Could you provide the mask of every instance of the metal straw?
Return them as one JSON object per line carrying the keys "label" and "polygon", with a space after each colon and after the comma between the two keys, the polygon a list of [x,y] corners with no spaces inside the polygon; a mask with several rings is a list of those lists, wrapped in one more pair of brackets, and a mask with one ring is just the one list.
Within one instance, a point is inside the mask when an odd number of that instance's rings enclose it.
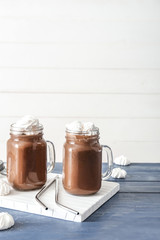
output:
{"label": "metal straw", "polygon": [[58,183],[59,178],[60,177],[56,178],[56,182],[55,195],[55,201],[57,205],[63,209],[67,210],[68,211],[77,215],[79,215],[79,212],[70,208],[65,206],[58,202],[58,188],[59,184]]}
{"label": "metal straw", "polygon": [[59,181],[58,182],[59,178],[59,177],[57,174],[52,181],[47,185],[44,185],[41,189],[36,195],[35,198],[38,203],[46,210],[48,210],[48,207],[38,198],[53,184],[56,180],[55,193],[55,203],[60,207],[63,209],[68,211],[77,215],[79,214],[79,212],[75,210],[65,206],[58,202],[58,193],[59,189],[58,191]]}
{"label": "metal straw", "polygon": [[48,207],[43,203],[42,202],[39,198],[49,187],[53,184],[58,176],[59,175],[55,176],[55,177],[48,185],[44,185],[41,189],[36,195],[35,198],[38,202],[39,204],[45,208],[45,210],[48,210]]}

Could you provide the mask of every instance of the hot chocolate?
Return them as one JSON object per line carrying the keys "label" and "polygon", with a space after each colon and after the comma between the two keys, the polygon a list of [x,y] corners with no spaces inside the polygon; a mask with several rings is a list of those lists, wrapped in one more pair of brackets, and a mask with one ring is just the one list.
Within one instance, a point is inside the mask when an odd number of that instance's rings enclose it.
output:
{"label": "hot chocolate", "polygon": [[[70,124],[66,125],[66,141],[64,145],[63,162],[63,185],[66,191],[72,194],[79,195],[86,195],[96,193],[101,187],[101,179],[107,179],[111,174],[111,166],[113,162],[113,157],[111,148],[105,145],[100,145],[99,140],[99,130],[92,122],[88,122],[84,123],[79,121],[75,121]],[[102,174],[101,172],[102,166],[102,150],[105,150],[108,162],[108,168],[106,172]],[[108,156],[108,150],[110,154],[110,159]]]}
{"label": "hot chocolate", "polygon": [[[43,126],[37,121],[35,121],[34,117],[26,116],[28,117],[23,118],[16,123],[18,124],[12,124],[11,127],[10,138],[7,143],[7,172],[8,180],[15,189],[22,190],[29,190],[41,188],[45,183],[47,179],[47,146],[48,140],[46,144],[46,142],[43,138]],[[50,153],[54,156],[54,146],[50,141],[49,149]],[[53,169],[55,160],[53,156],[51,156],[51,161],[50,159],[51,166],[49,170]]]}
{"label": "hot chocolate", "polygon": [[24,135],[11,135],[11,137],[8,141],[7,144],[7,170],[8,180],[11,184],[14,187],[20,190],[24,190],[35,189],[42,187],[45,183],[46,181],[47,171],[46,167],[47,161],[46,147],[46,143],[43,139],[41,134],[37,135],[30,135],[32,136]]}
{"label": "hot chocolate", "polygon": [[64,144],[64,148],[63,171],[63,185],[66,191],[72,194],[79,195],[85,195],[92,194],[96,192],[100,189],[101,185],[101,176],[102,154],[102,148],[99,143],[99,138],[97,135],[89,136],[73,135],[67,132],[66,137],[66,143]]}

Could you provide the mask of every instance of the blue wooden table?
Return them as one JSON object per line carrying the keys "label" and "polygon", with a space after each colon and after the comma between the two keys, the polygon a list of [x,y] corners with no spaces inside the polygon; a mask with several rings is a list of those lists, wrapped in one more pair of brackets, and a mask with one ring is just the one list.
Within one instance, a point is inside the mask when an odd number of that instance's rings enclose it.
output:
{"label": "blue wooden table", "polygon": [[[23,240],[27,239],[36,240],[64,240],[62,239],[71,240],[79,239],[90,240],[104,239],[111,240],[117,240],[121,239],[126,240],[130,240],[134,239],[141,240],[156,240],[160,239],[160,164],[131,164],[130,166],[124,167],[127,171],[128,174],[126,180],[115,180],[120,182],[121,188],[120,192],[118,193],[93,214],[85,221],[81,223],[75,223],[41,216],[8,209],[0,208],[0,211],[6,211],[13,215],[15,222],[15,226],[9,230],[3,231],[0,232],[0,240]],[[57,164],[56,167],[55,172],[60,173],[62,168],[62,164]]]}

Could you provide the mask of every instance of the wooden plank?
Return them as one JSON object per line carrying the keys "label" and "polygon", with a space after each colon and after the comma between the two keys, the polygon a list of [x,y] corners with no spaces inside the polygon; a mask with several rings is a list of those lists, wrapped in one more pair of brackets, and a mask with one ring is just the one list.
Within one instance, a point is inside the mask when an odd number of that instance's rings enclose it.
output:
{"label": "wooden plank", "polygon": [[[160,191],[160,176],[159,171],[160,167],[160,163],[155,164],[153,163],[149,164],[143,163],[135,163],[125,167],[123,165],[122,168],[126,170],[128,173],[126,179],[116,179],[110,178],[109,181],[114,182],[112,181],[119,182],[120,184],[120,192],[123,193],[140,193],[144,192],[151,193],[159,193]],[[55,172],[60,173],[62,170],[62,165],[63,164],[60,163],[56,164]],[[136,170],[134,169],[139,169],[142,171],[140,172]],[[103,167],[106,167],[106,165],[104,162]],[[113,167],[117,167],[116,165]]]}
{"label": "wooden plank", "polygon": [[[80,118],[80,120],[87,121],[94,121],[95,125],[99,127],[100,131],[100,137],[108,141],[135,141],[160,142],[160,119],[130,119],[126,118],[122,119],[107,118],[101,119],[103,118],[92,118],[94,119],[88,118]],[[49,118],[43,117],[39,120],[44,126],[44,131],[45,135],[48,139],[57,138],[64,140],[65,130],[65,126],[66,124],[75,120],[75,118]],[[10,125],[15,122],[19,118],[12,117],[4,118],[0,118],[0,125],[4,127],[1,129],[0,140],[2,141],[6,140],[6,136],[8,137]]]}
{"label": "wooden plank", "polygon": [[[133,163],[131,165],[127,166],[121,166],[114,164],[114,168],[120,167],[120,168],[124,169],[127,173],[127,175],[125,179],[115,179],[111,177],[110,180],[111,181],[119,182],[121,183],[134,182],[138,185],[138,182],[146,182],[146,185],[142,185],[145,187],[152,182],[159,182],[160,184],[160,173],[159,175],[160,169],[160,163],[153,163],[155,164],[149,163],[143,163],[139,164]],[[103,167],[105,169],[106,169],[106,165],[104,162]]]}
{"label": "wooden plank", "polygon": [[124,94],[126,95],[121,94],[117,95],[115,99],[115,94],[95,94],[93,95],[83,94],[83,98],[81,94],[17,94],[9,93],[11,94],[4,93],[0,93],[0,105],[1,109],[0,116],[8,116],[19,117],[28,113],[41,117],[41,116],[52,117],[72,117],[76,119],[84,117],[87,118],[102,118],[106,117],[113,118],[151,118],[160,118],[160,110],[159,105],[160,99],[160,95],[143,95],[135,94],[137,95]]}
{"label": "wooden plank", "polygon": [[[152,177],[155,175],[153,174],[158,174],[156,173],[160,171],[160,163],[142,163],[140,164],[134,163],[128,166],[123,166],[124,169],[128,169],[127,170],[130,174],[131,172],[139,174],[137,173],[141,172],[140,173],[144,172],[142,173],[146,174],[146,177],[148,174],[148,179],[152,173]],[[150,179],[147,180],[150,181]],[[159,177],[158,178],[159,180]],[[136,181],[136,178],[135,179]]]}
{"label": "wooden plank", "polygon": [[[118,156],[122,154],[126,155],[132,162],[160,162],[160,140],[159,138],[160,134],[159,123],[159,119],[105,119],[83,118],[80,120],[89,121],[93,121],[100,129],[100,134],[101,138],[100,140],[101,144],[107,144],[111,146],[113,150],[114,157]],[[65,124],[75,120],[74,118],[49,118],[43,117],[39,120],[44,126],[44,137],[54,142],[56,149],[57,157],[57,161],[62,161],[62,147],[65,140]],[[1,129],[0,142],[0,159],[6,159],[6,142],[9,137],[9,125],[14,122],[19,118],[13,117],[4,118],[0,117],[0,125],[4,127]],[[135,173],[139,170],[135,169]]]}
{"label": "wooden plank", "polygon": [[125,193],[133,193],[131,192],[138,193],[160,193],[160,182],[139,182],[141,183],[137,182],[120,182],[120,192]]}
{"label": "wooden plank", "polygon": [[155,162],[160,163],[160,143],[158,142],[131,142],[127,141],[129,142],[116,142],[110,143],[108,142],[109,145],[112,146],[114,154],[115,157],[123,154],[127,156],[130,160],[132,162],[149,162],[147,163]]}
{"label": "wooden plank", "polygon": [[147,69],[143,70],[131,69],[107,69],[95,70],[60,69],[62,70],[54,69],[45,69],[5,68],[0,68],[0,81],[3,81],[3,84],[0,84],[0,92],[31,92],[35,93],[39,92],[60,93],[114,93],[141,93],[145,94],[152,93],[160,93],[160,70]]}
{"label": "wooden plank", "polygon": [[[94,121],[96,125],[100,127],[101,138],[100,140],[101,144],[106,144],[111,146],[113,150],[114,157],[118,156],[122,154],[126,155],[132,162],[160,162],[160,142],[159,138],[160,134],[159,123],[159,119],[109,119],[81,118],[81,120],[88,121]],[[62,150],[63,144],[65,140],[65,124],[76,119],[74,118],[44,118],[40,118],[40,122],[44,124],[44,137],[54,142],[56,149],[57,157],[57,161],[62,161]],[[0,117],[0,125],[4,127],[1,129],[0,144],[0,159],[6,159],[6,142],[9,137],[9,125],[14,122],[19,118],[13,117],[4,118]]]}
{"label": "wooden plank", "polygon": [[[124,41],[127,45],[135,42],[142,44],[157,44],[160,40],[160,32],[156,30],[159,28],[160,22],[155,20],[149,21],[145,19],[141,21],[136,21],[134,20],[128,21],[128,19],[124,20],[94,19],[83,19],[83,17],[79,18],[81,19],[64,18],[63,19],[61,15],[59,18],[23,18],[12,17],[6,18],[1,17],[0,22],[0,42],[6,42],[41,43],[63,43],[68,42],[73,43],[77,43],[81,42],[86,43],[104,43],[108,44],[113,43],[120,43]],[[143,34],[140,33],[143,31]]]}
{"label": "wooden plank", "polygon": [[[110,178],[109,181],[113,181],[121,183],[120,184],[120,193],[145,193],[160,193],[160,177],[159,173],[160,163],[156,164],[149,164],[143,163],[145,164],[140,163],[136,164],[135,163],[125,167],[123,165],[122,168],[129,172],[126,178],[127,179],[116,179]],[[58,163],[59,164],[56,164],[55,172],[59,173],[60,172],[62,171],[62,164]],[[135,166],[138,170],[139,167],[141,170],[141,172],[137,172],[134,170]],[[154,170],[155,166],[157,169],[158,170]],[[106,164],[103,164],[103,166],[104,168]],[[147,169],[147,173],[146,171]]]}
{"label": "wooden plank", "polygon": [[57,239],[66,240],[64,239],[77,240],[81,240],[82,238],[86,240],[90,240],[105,239],[107,233],[107,240],[119,239],[120,237],[123,239],[136,239],[146,240],[153,239],[159,239],[160,232],[159,223],[160,208],[159,205],[159,194],[145,194],[137,193],[139,194],[129,193],[118,193],[110,200],[105,204],[97,211],[88,218],[83,224],[79,224],[71,222],[61,221],[40,216],[2,208],[0,210],[9,212],[14,218],[16,222],[14,227],[9,231],[1,231],[1,237],[5,240],[12,238],[14,240],[18,240],[27,238],[30,239],[35,239],[35,237],[40,240],[53,238],[53,236]]}
{"label": "wooden plank", "polygon": [[127,46],[125,42],[117,43],[111,43],[109,44],[92,44],[88,43],[70,44],[28,44],[1,43],[0,46],[0,67],[34,67],[63,68],[77,68],[75,69],[84,68],[84,69],[91,68],[130,68],[160,68],[160,63],[159,59],[160,53],[160,46],[157,44],[152,45],[146,44],[131,43]]}
{"label": "wooden plank", "polygon": [[69,18],[67,17],[80,18],[85,18],[89,19],[93,18],[95,19],[99,18],[106,19],[124,19],[133,20],[150,19],[148,20],[155,19],[160,19],[159,13],[160,9],[159,2],[155,0],[149,1],[139,1],[137,0],[133,2],[127,1],[122,2],[117,0],[111,1],[104,1],[100,4],[98,0],[94,1],[89,0],[83,1],[78,1],[70,0],[66,2],[65,0],[55,1],[57,0],[36,0],[32,1],[16,0],[14,2],[11,0],[7,0],[3,1],[0,1],[0,16],[10,16],[25,17],[23,16],[32,17],[49,17],[51,18],[59,16]]}

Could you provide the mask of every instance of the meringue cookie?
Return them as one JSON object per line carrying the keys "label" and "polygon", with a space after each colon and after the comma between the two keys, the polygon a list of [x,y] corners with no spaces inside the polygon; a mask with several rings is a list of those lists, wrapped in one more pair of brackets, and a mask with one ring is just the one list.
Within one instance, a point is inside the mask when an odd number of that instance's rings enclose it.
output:
{"label": "meringue cookie", "polygon": [[14,224],[14,220],[12,216],[6,212],[1,212],[0,215],[0,230],[4,230],[9,228],[13,226]]}
{"label": "meringue cookie", "polygon": [[0,196],[8,195],[10,192],[12,188],[11,187],[6,181],[0,180]]}
{"label": "meringue cookie", "polygon": [[124,169],[118,168],[114,168],[112,171],[111,177],[112,176],[114,178],[125,178],[127,174],[127,173]]}
{"label": "meringue cookie", "polygon": [[118,165],[124,165],[122,166],[129,165],[130,165],[131,162],[127,159],[128,158],[123,155],[120,156],[114,159],[114,163]]}

